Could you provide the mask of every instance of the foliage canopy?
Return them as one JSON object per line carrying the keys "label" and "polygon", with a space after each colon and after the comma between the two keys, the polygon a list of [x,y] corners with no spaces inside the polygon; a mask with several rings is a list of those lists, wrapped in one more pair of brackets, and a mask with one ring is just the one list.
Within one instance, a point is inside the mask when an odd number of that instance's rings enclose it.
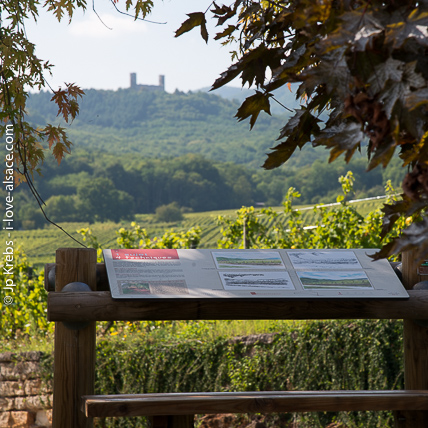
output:
{"label": "foliage canopy", "polygon": [[[256,93],[244,101],[236,115],[239,121],[250,118],[251,128],[262,110],[269,113],[273,90],[294,82],[299,83],[297,95],[306,98],[306,102],[281,129],[278,144],[267,157],[264,167],[268,169],[276,168],[288,160],[295,150],[311,143],[315,146],[324,146],[330,150],[330,162],[343,155],[347,163],[357,150],[367,150],[369,170],[381,165],[386,167],[397,150],[404,166],[409,166],[409,171],[403,182],[403,200],[385,207],[383,236],[389,232],[400,215],[415,215],[426,211],[428,192],[428,124],[427,115],[428,93],[428,1],[333,0],[321,1],[306,0],[254,1],[236,0],[229,5],[219,6],[214,2],[211,12],[220,29],[214,38],[227,44],[237,43],[236,61],[214,82],[212,89],[219,88],[239,76],[243,85],[256,85]],[[424,239],[428,228],[428,217],[424,217],[407,229],[400,238],[383,248],[378,257],[386,256],[416,247],[422,255],[428,253],[428,240]],[[190,16],[178,33],[201,24],[200,15]],[[327,120],[323,121],[319,115],[327,111]]]}

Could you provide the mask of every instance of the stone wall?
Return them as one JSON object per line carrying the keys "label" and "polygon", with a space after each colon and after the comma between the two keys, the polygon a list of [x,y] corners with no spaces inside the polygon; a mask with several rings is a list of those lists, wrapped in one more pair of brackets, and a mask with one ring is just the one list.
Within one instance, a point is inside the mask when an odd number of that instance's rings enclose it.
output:
{"label": "stone wall", "polygon": [[[32,352],[14,353],[10,352],[0,353],[0,428],[52,428],[52,385],[47,383],[43,379],[41,362],[44,356],[43,352],[33,351]],[[264,428],[263,417],[259,420],[233,415],[210,415],[200,420],[201,428],[234,427],[243,427],[250,428],[257,427]],[[249,350],[247,355],[251,355],[252,350],[257,343],[272,343],[276,333],[232,338],[232,342],[241,341]]]}
{"label": "stone wall", "polygon": [[43,427],[47,428],[51,427],[52,413],[52,386],[43,381],[41,377],[41,366],[40,364],[43,353],[35,351],[34,352],[14,353],[8,352],[0,354],[0,428],[12,427],[17,428],[39,428]]}

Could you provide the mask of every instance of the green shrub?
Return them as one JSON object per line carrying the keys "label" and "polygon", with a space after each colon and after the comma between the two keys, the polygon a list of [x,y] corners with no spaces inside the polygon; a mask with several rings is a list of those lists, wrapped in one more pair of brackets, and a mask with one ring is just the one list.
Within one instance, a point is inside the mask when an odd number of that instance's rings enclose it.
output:
{"label": "green shrub", "polygon": [[177,222],[183,220],[183,215],[181,210],[177,202],[173,202],[166,205],[162,205],[156,208],[156,217],[157,221],[162,222]]}
{"label": "green shrub", "polygon": [[[2,290],[2,311],[0,319],[0,329],[3,340],[9,340],[14,339],[20,336],[44,336],[49,332],[53,332],[53,323],[48,323],[47,318],[47,294],[44,288],[44,276],[33,269],[28,262],[27,258],[22,250],[18,249],[13,251],[13,261],[7,261],[5,256],[0,265],[0,286]],[[11,287],[7,286],[11,284],[10,280],[15,284]],[[11,269],[6,263],[13,265]],[[7,300],[7,305],[5,299],[12,299],[12,301]]]}
{"label": "green shrub", "polygon": [[[315,321],[283,324],[283,330],[274,335],[273,343],[259,342],[253,346],[245,345],[242,341],[223,338],[206,340],[203,335],[197,338],[186,340],[182,338],[166,337],[164,341],[154,341],[149,337],[140,337],[128,343],[120,337],[99,341],[97,350],[96,394],[174,392],[272,390],[403,389],[402,323],[398,321],[359,321]],[[334,422],[343,424],[347,427],[377,428],[393,426],[392,412],[354,412],[320,413],[290,415],[289,422],[297,416],[299,427],[320,428]],[[98,422],[97,426],[116,427],[144,427],[143,417],[132,420],[108,418]]]}

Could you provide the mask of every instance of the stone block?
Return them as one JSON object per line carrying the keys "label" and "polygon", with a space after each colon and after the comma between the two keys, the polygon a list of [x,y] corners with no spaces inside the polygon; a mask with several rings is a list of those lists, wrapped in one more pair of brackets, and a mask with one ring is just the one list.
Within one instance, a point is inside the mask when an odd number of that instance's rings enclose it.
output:
{"label": "stone block", "polygon": [[13,381],[5,381],[0,384],[0,396],[5,397],[23,396],[25,395],[24,390],[24,384],[23,382]]}
{"label": "stone block", "polygon": [[42,384],[41,379],[37,379],[35,380],[28,380],[26,381],[24,386],[25,394],[28,395],[36,395],[40,393],[41,391]]}
{"label": "stone block", "polygon": [[0,353],[0,362],[9,362],[13,360],[13,357],[15,354],[11,352],[3,352],[5,353]]}
{"label": "stone block", "polygon": [[39,351],[27,351],[29,352],[24,352],[21,354],[24,360],[25,359],[27,361],[40,361],[41,357],[43,354],[43,352]]}
{"label": "stone block", "polygon": [[29,361],[15,363],[13,362],[5,362],[0,365],[0,378],[6,380],[18,380],[33,379],[39,377],[40,367],[39,362]]}
{"label": "stone block", "polygon": [[3,428],[10,427],[9,423],[10,421],[10,412],[1,412],[0,415],[0,428]]}
{"label": "stone block", "polygon": [[10,362],[5,362],[0,365],[0,379],[3,380],[19,380],[19,375],[20,374],[15,371],[15,364]]}
{"label": "stone block", "polygon": [[19,377],[21,379],[33,379],[39,377],[40,373],[40,366],[38,362],[30,361],[23,361],[25,362],[20,362],[15,365],[15,372]]}
{"label": "stone block", "polygon": [[40,359],[43,353],[40,351],[33,351],[17,353],[12,352],[8,352],[0,353],[0,362],[8,362],[29,361],[40,361]]}
{"label": "stone block", "polygon": [[4,412],[6,411],[15,409],[15,399],[10,397],[0,397],[0,412]]}
{"label": "stone block", "polygon": [[23,411],[12,411],[10,415],[11,417],[11,426],[18,428],[19,427],[26,427],[34,423],[35,421],[35,414],[31,412]]}
{"label": "stone block", "polygon": [[15,398],[15,406],[17,410],[23,410],[34,411],[46,409],[52,406],[53,397],[49,395],[36,395],[38,396],[33,396],[19,397]]}

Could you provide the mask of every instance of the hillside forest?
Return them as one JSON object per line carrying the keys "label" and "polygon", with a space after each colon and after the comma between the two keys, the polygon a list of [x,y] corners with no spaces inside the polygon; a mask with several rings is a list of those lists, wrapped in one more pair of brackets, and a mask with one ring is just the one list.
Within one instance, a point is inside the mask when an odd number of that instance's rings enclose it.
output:
{"label": "hillside forest", "polygon": [[[34,177],[37,190],[46,203],[46,213],[52,221],[74,221],[95,222],[129,220],[137,213],[153,213],[157,208],[173,203],[184,212],[240,208],[245,205],[280,205],[289,187],[297,188],[302,195],[301,203],[329,202],[340,189],[339,177],[351,169],[356,179],[356,197],[380,196],[387,180],[398,186],[404,174],[402,168],[394,162],[386,169],[375,169],[367,174],[365,156],[355,157],[349,165],[339,161],[328,165],[326,150],[309,147],[294,155],[286,165],[273,171],[265,171],[259,166],[263,161],[266,153],[274,144],[281,117],[264,115],[250,133],[248,123],[239,122],[233,117],[239,102],[203,92],[176,93],[133,91],[129,89],[106,91],[93,89],[85,91],[78,118],[66,129],[74,144],[72,153],[58,166],[55,161],[45,161],[42,175]],[[15,194],[17,227],[29,229],[42,227],[47,223],[26,186],[19,186]],[[28,105],[29,117],[33,124],[41,126],[48,121],[60,123],[47,91],[29,96]],[[283,95],[282,103],[295,103],[292,93]]]}

